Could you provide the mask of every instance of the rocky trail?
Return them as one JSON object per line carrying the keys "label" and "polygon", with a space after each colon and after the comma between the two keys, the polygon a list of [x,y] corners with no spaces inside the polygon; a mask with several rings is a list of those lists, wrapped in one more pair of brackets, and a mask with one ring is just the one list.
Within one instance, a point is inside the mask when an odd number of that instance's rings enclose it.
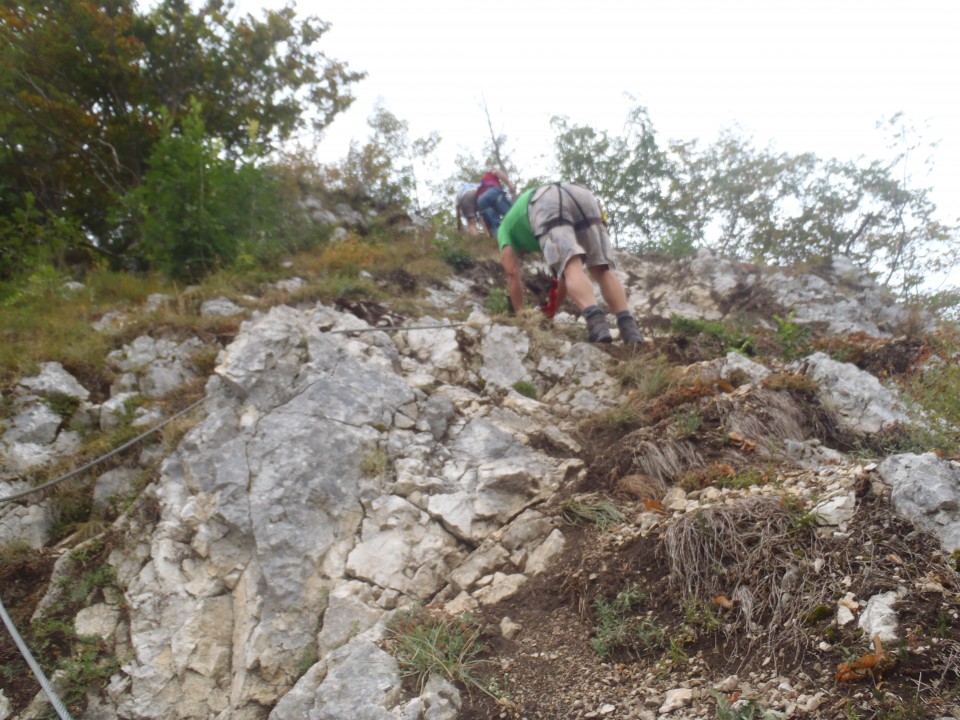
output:
{"label": "rocky trail", "polygon": [[[3,554],[0,595],[21,626],[39,623],[85,639],[84,652],[51,678],[79,717],[99,720],[209,718],[218,720],[568,718],[667,720],[777,718],[959,718],[960,462],[935,444],[957,430],[918,413],[897,389],[900,379],[956,363],[932,318],[893,304],[872,281],[840,258],[819,274],[759,269],[702,253],[684,260],[625,258],[622,277],[649,343],[637,350],[583,343],[583,324],[567,311],[552,326],[533,312],[511,319],[488,314],[485,300],[500,281],[497,265],[481,263],[423,289],[407,274],[376,278],[399,294],[420,291],[428,308],[414,316],[388,304],[350,298],[332,305],[297,299],[297,278],[288,280],[286,301],[266,307],[217,300],[200,310],[239,322],[227,342],[162,330],[132,338],[107,357],[116,378],[109,389],[87,388],[55,362],[18,382],[0,440],[0,499],[27,489],[20,477],[70,457],[85,432],[148,427],[188,405],[189,388],[204,401],[168,446],[157,436],[99,470],[85,488],[97,524],[53,548],[47,544],[62,511],[52,492],[0,504],[0,547],[26,543],[33,552]],[[469,637],[451,673],[422,673],[403,659],[407,634],[441,627],[441,645]],[[0,675],[0,720],[44,718],[51,709],[30,675],[13,671]],[[3,639],[0,668],[19,668],[11,642]],[[103,333],[124,323],[115,317],[100,319]]]}

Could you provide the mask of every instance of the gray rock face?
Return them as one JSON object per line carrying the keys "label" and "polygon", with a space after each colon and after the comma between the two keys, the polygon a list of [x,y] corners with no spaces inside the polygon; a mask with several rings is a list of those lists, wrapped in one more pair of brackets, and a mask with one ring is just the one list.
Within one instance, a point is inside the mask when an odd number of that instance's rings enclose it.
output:
{"label": "gray rock face", "polygon": [[169,306],[174,302],[174,297],[170,295],[162,293],[152,293],[146,299],[144,306],[145,310],[149,313],[156,312]]}
{"label": "gray rock face", "polygon": [[[125,591],[123,614],[112,600],[83,610],[76,625],[123,650],[124,665],[97,702],[96,717],[169,720],[203,717],[230,720],[351,718],[423,720],[454,720],[461,706],[458,691],[434,678],[417,698],[402,700],[398,664],[379,645],[393,611],[418,603],[444,603],[448,610],[474,608],[512,596],[564,550],[564,533],[540,506],[584,469],[574,429],[589,414],[614,407],[623,399],[610,354],[586,343],[559,340],[548,348],[536,347],[522,330],[497,325],[476,309],[465,325],[387,334],[346,313],[321,305],[306,310],[280,306],[244,322],[207,384],[206,414],[164,463],[158,483],[148,489],[160,506],[159,521],[143,531],[115,522],[127,534],[109,558]],[[642,314],[721,319],[741,294],[762,290],[759,273],[703,251],[669,279],[658,268],[627,259],[623,269],[643,286],[630,296]],[[119,379],[99,418],[108,426],[123,409],[126,392],[155,397],[192,378],[189,359],[201,346],[141,337],[110,356]],[[875,432],[906,417],[896,398],[865,372],[815,355],[804,366],[844,425],[857,433]],[[934,477],[930,501],[917,510],[917,523],[946,534],[945,547],[959,547],[955,469],[925,461],[884,467],[896,503],[905,508],[925,494],[907,485],[910,477]],[[759,384],[770,370],[737,354],[691,369],[705,378]],[[43,505],[0,505],[0,539],[44,528]],[[51,416],[43,423],[9,422],[25,458],[51,436]],[[469,286],[458,280],[433,295],[444,308],[469,306]],[[798,460],[815,465],[843,459],[798,438],[793,444]],[[95,490],[98,507],[130,482],[128,473],[103,475]],[[786,300],[810,307],[824,288],[812,279]],[[819,508],[841,526],[850,519],[845,495]],[[532,382],[541,391],[539,402],[508,390],[518,379]],[[809,319],[845,305],[839,301],[797,315]],[[860,325],[882,333],[886,325],[874,313]],[[295,277],[277,288],[293,292],[306,284]],[[679,498],[676,507],[685,511],[700,501]],[[424,317],[410,325],[439,325],[447,322]],[[42,394],[25,383],[22,391]]]}
{"label": "gray rock face", "polygon": [[931,452],[922,455],[904,454],[889,457],[880,464],[878,471],[884,482],[891,487],[891,500],[897,512],[918,527],[935,535],[947,553],[960,549],[960,469],[953,463],[941,459]]}
{"label": "gray rock face", "polygon": [[137,391],[150,398],[159,398],[185,383],[197,377],[190,366],[190,357],[203,348],[203,343],[195,337],[180,343],[164,339],[155,339],[149,336],[141,336],[122,348],[111,352],[107,357],[107,364],[117,371],[134,377]]}
{"label": "gray rock face", "polygon": [[[320,306],[304,312],[281,306],[245,324],[236,340],[222,352],[215,376],[208,382],[207,417],[185,436],[177,452],[165,462],[157,492],[162,514],[142,566],[131,572],[129,555],[123,559],[134,657],[122,668],[130,688],[116,691],[117,712],[130,717],[177,718],[206,716],[261,717],[256,709],[276,704],[275,717],[348,717],[385,717],[400,696],[396,663],[362,636],[376,629],[390,609],[452,592],[446,585],[477,545],[489,537],[493,556],[510,561],[513,574],[497,573],[489,562],[475,560],[473,573],[488,601],[511,594],[563,547],[563,538],[542,516],[525,514],[583,466],[581,461],[550,457],[532,449],[524,438],[550,429],[559,439],[565,434],[543,404],[511,393],[497,402],[455,386],[436,386],[429,395],[417,389],[426,379],[470,375],[455,330],[440,330],[439,341],[424,343],[412,330],[397,340],[383,332],[336,334],[329,330],[370,328],[356,318]],[[447,691],[421,696],[419,708],[430,716],[452,717],[453,697]],[[599,374],[598,367],[574,351],[564,367]],[[346,686],[362,674],[373,684],[358,691]],[[290,691],[310,656],[320,660]],[[602,396],[617,390],[597,381],[590,384]],[[491,348],[511,329],[491,331]]]}
{"label": "gray rock face", "polygon": [[[54,522],[54,514],[52,503],[48,500],[32,501],[0,503],[0,546],[7,546],[19,541],[25,542],[32,548],[40,548],[45,545]],[[30,489],[27,482],[8,482],[0,481],[0,497],[7,497]]]}
{"label": "gray rock face", "polygon": [[887,389],[872,375],[849,363],[839,363],[820,351],[803,360],[799,367],[817,383],[819,396],[825,407],[833,412],[842,427],[860,434],[876,433],[888,426],[909,421],[905,408],[892,391]]}
{"label": "gray rock face", "polygon": [[113,503],[116,499],[122,498],[133,491],[133,481],[137,476],[137,471],[129,468],[116,468],[99,475],[95,484],[93,498],[94,512],[102,517],[107,515],[112,511]]}
{"label": "gray rock face", "polygon": [[128,411],[127,403],[136,399],[139,394],[134,392],[124,392],[113,396],[102,404],[100,410],[100,429],[106,432],[119,427]]}
{"label": "gray rock face", "polygon": [[44,445],[52,443],[56,438],[58,430],[63,419],[44,403],[36,403],[30,405],[17,414],[12,420],[9,428],[2,438],[6,442],[34,443]]}
{"label": "gray rock face", "polygon": [[42,363],[40,375],[21,380],[18,387],[36,395],[47,397],[58,395],[64,395],[81,400],[88,400],[90,393],[78,381],[57,362]]}
{"label": "gray rock face", "polygon": [[[621,258],[621,266],[633,278],[629,294],[631,306],[639,316],[669,321],[672,315],[709,320],[720,320],[739,307],[745,298],[765,297],[769,306],[781,306],[779,313],[799,325],[815,324],[833,335],[861,332],[874,337],[888,337],[909,321],[931,331],[936,321],[929,313],[914,314],[893,302],[886,291],[867,273],[845,258],[834,258],[831,266],[822,270],[824,276],[779,272],[765,275],[748,265],[734,263],[718,256],[708,249],[701,249],[692,258],[668,263],[648,261],[626,255]],[[775,329],[775,318],[771,314],[760,321]]]}
{"label": "gray rock face", "polygon": [[227,298],[221,297],[206,301],[201,305],[200,314],[203,317],[230,317],[244,313],[244,308],[237,305]]}
{"label": "gray rock face", "polygon": [[517,329],[497,325],[483,338],[482,347],[483,366],[479,374],[486,382],[509,388],[518,381],[530,381],[531,377],[522,362],[529,350],[529,341],[525,333]]}
{"label": "gray rock face", "polygon": [[651,316],[668,321],[673,315],[719,321],[724,315],[723,305],[737,289],[751,286],[760,280],[759,273],[747,271],[705,249],[700,249],[694,257],[677,262],[674,273],[664,273],[664,268],[656,263],[648,263],[626,255],[619,256],[618,260],[624,270],[636,279],[631,285],[630,302],[632,307],[640,317]]}
{"label": "gray rock face", "polygon": [[[761,284],[781,304],[793,311],[793,321],[799,324],[817,323],[826,326],[827,332],[834,335],[862,333],[875,337],[889,337],[896,328],[910,319],[910,312],[895,303],[889,293],[879,286],[869,274],[856,266],[848,258],[836,257],[832,261],[829,279],[809,274],[794,276],[778,273],[766,277]],[[917,316],[917,320],[925,325],[927,330],[933,330],[934,318],[925,312]]]}
{"label": "gray rock face", "polygon": [[396,496],[383,496],[373,500],[368,516],[364,521],[360,539],[347,558],[346,570],[352,576],[420,600],[427,600],[442,588],[451,570],[461,562],[466,553],[458,545],[457,540],[440,526],[430,522],[429,516],[404,499]]}
{"label": "gray rock face", "polygon": [[302,718],[315,718],[319,720],[341,720],[345,718],[361,718],[365,720],[395,720],[396,716],[386,709],[397,704],[400,698],[400,678],[395,659],[367,638],[357,638],[330,654],[328,663],[317,663],[299,682],[297,686],[280,701],[269,716],[269,720],[298,720]]}

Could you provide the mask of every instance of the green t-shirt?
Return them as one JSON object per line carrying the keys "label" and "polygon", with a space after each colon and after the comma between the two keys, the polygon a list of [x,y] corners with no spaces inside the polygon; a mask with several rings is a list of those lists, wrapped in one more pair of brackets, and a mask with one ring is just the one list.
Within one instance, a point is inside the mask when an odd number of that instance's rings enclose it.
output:
{"label": "green t-shirt", "polygon": [[520,195],[504,217],[499,227],[497,237],[499,247],[501,252],[506,245],[511,246],[519,253],[540,251],[540,245],[532,230],[528,215],[528,205],[534,190],[531,189]]}

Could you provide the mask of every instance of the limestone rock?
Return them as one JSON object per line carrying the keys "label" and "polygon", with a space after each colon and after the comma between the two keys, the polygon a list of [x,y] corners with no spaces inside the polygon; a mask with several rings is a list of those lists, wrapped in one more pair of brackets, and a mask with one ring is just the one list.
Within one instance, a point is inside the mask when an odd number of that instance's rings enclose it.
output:
{"label": "limestone rock", "polygon": [[81,400],[88,400],[91,393],[57,362],[46,362],[41,365],[41,373],[33,377],[22,379],[18,386],[34,394],[46,397],[64,395]]}
{"label": "limestone rock", "polygon": [[922,455],[906,454],[892,456],[883,461],[878,468],[879,475],[891,489],[891,500],[896,512],[922,529],[934,533],[947,553],[960,549],[960,470],[930,452]]}

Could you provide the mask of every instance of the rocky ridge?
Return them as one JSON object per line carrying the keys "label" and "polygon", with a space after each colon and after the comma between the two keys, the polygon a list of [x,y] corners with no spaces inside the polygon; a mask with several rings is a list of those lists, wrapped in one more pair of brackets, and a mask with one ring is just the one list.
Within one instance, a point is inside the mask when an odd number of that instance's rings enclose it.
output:
{"label": "rocky ridge", "polygon": [[[561,313],[555,329],[496,321],[485,313],[471,278],[458,276],[430,293],[438,312],[407,320],[418,329],[387,331],[345,309],[313,303],[250,313],[236,338],[220,352],[198,421],[163,464],[158,479],[125,505],[133,475],[161,460],[147,444],[136,465],[104,472],[93,493],[110,525],[108,541],[88,539],[78,547],[102,547],[118,589],[93,593],[75,619],[77,634],[97,637],[120,663],[107,684],[86,696],[85,718],[406,718],[507,717],[715,718],[718,698],[738,696],[790,717],[845,717],[854,686],[833,683],[838,643],[825,638],[803,652],[823,655],[800,667],[774,655],[746,668],[747,647],[731,640],[726,667],[703,648],[672,672],[634,657],[599,660],[590,650],[590,615],[579,606],[600,592],[615,592],[616,561],[640,573],[624,550],[669,545],[670,529],[713,509],[791,498],[818,520],[814,535],[823,553],[771,573],[782,586],[789,571],[823,585],[831,628],[859,627],[864,654],[876,634],[888,643],[905,642],[920,625],[910,614],[913,598],[935,598],[948,612],[960,589],[947,559],[960,545],[960,471],[956,462],[928,452],[858,460],[823,439],[870,439],[911,420],[910,408],[872,373],[819,352],[773,368],[735,353],[685,364],[684,376],[720,419],[726,443],[716,453],[652,424],[602,449],[583,423],[619,409],[626,398],[617,369],[637,359],[583,342],[575,318]],[[933,321],[890,303],[868,279],[836,260],[833,283],[813,275],[769,274],[702,253],[679,263],[627,258],[624,275],[632,305],[653,339],[643,359],[653,365],[673,316],[715,321],[740,313],[770,331],[786,317],[826,338],[856,334],[881,344],[897,342],[900,332],[933,332]],[[92,405],[88,391],[54,362],[18,385],[14,413],[0,442],[7,479],[0,479],[0,498],[27,489],[15,476],[70,453],[78,441],[48,401],[69,399],[72,427],[114,428],[137,398],[158,398],[197,378],[188,361],[199,341],[142,336],[109,356],[117,377],[108,400]],[[495,706],[436,676],[413,693],[385,644],[394,612],[418,604],[481,616],[499,631],[500,671],[516,684]],[[56,518],[42,495],[0,505],[0,544],[21,540],[42,548]],[[777,463],[773,479],[745,488],[678,486],[681,475],[727,463],[743,452]],[[563,502],[619,492],[626,517],[610,532],[598,533],[565,522]],[[896,555],[881,583],[869,562],[836,577],[829,557],[853,537]],[[827,409],[831,433],[817,435],[797,398],[771,390],[770,377],[807,377],[816,406]],[[56,604],[78,555],[63,553],[35,617]],[[41,718],[47,703],[40,697],[17,711],[0,695],[0,718]],[[664,594],[682,580],[663,556],[649,588]],[[882,538],[891,528],[928,539],[909,549]],[[624,500],[623,480],[642,474],[654,487]],[[146,428],[159,419],[149,401],[134,409],[133,425]],[[552,592],[555,616],[569,616],[569,625],[533,613]],[[207,313],[248,313],[241,305],[216,303]],[[944,660],[942,682],[955,682],[956,665]],[[915,655],[936,654],[930,642],[917,641]],[[944,717],[959,710],[948,703],[927,717]],[[906,566],[921,556],[934,573]],[[953,653],[960,644],[945,636],[942,647]]]}

